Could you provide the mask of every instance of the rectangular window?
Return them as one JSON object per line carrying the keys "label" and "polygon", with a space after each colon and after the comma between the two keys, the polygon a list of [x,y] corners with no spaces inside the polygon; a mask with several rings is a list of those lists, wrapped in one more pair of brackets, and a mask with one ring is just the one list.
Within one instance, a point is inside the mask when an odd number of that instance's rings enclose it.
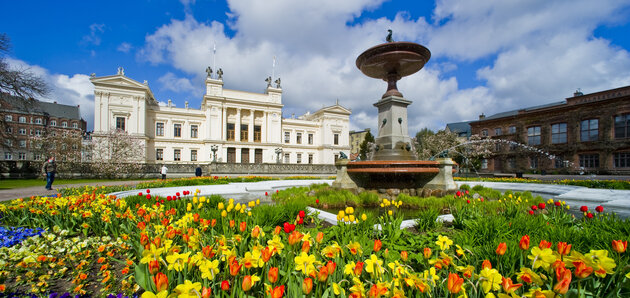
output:
{"label": "rectangular window", "polygon": [[564,160],[562,158],[558,157],[557,156],[554,160],[554,167],[557,168],[563,168],[564,166]]}
{"label": "rectangular window", "polygon": [[[37,136],[41,136],[41,130],[37,129],[35,132],[36,137]],[[55,135],[55,131],[53,131],[50,133],[54,136]]]}
{"label": "rectangular window", "polygon": [[[125,118],[123,117],[116,117],[116,129],[123,130],[124,132],[125,128]],[[62,127],[67,127],[67,122],[63,121],[65,122],[62,122]]]}
{"label": "rectangular window", "polygon": [[181,137],[181,124],[174,124],[173,129],[173,136],[176,137]]}
{"label": "rectangular window", "polygon": [[499,136],[502,135],[502,129],[500,128],[495,128],[495,136]]}
{"label": "rectangular window", "polygon": [[296,137],[296,143],[298,144],[302,144],[302,134],[301,132],[297,132]]}
{"label": "rectangular window", "polygon": [[502,144],[500,143],[495,143],[495,152],[500,152],[502,149]]}
{"label": "rectangular window", "polygon": [[483,137],[487,137],[488,135],[488,131],[487,129],[483,129],[482,131],[481,129],[481,136]]}
{"label": "rectangular window", "polygon": [[12,140],[8,139],[5,139],[5,142],[4,142],[6,146],[11,147],[12,145]]}
{"label": "rectangular window", "polygon": [[5,152],[4,156],[5,158],[5,160],[12,160],[12,153],[10,152]]}
{"label": "rectangular window", "polygon": [[56,120],[51,120],[50,123],[51,126],[56,126],[57,125]]}
{"label": "rectangular window", "polygon": [[35,120],[35,124],[42,124],[42,119],[40,118],[36,118]]}
{"label": "rectangular window", "polygon": [[516,126],[510,126],[508,130],[508,133],[511,134],[517,133],[516,132]]}
{"label": "rectangular window", "polygon": [[296,158],[297,158],[296,163],[302,163],[302,159],[300,158],[302,158],[302,154],[301,153],[297,153]]}
{"label": "rectangular window", "polygon": [[78,124],[76,123],[72,123],[72,127],[76,129],[78,128]]}
{"label": "rectangular window", "polygon": [[156,136],[164,136],[164,123],[162,122],[157,122],[156,125]]}
{"label": "rectangular window", "polygon": [[536,156],[532,156],[529,158],[530,168],[533,169],[537,169],[538,167],[538,157]]}
{"label": "rectangular window", "polygon": [[289,153],[285,153],[284,156],[284,163],[290,163],[290,155]]}
{"label": "rectangular window", "polygon": [[540,145],[541,143],[541,127],[539,126],[528,127],[528,145]]}
{"label": "rectangular window", "polygon": [[615,116],[614,121],[614,135],[615,139],[629,138],[630,136],[630,114],[625,114],[623,115]]}
{"label": "rectangular window", "polygon": [[284,142],[288,144],[289,142],[290,144],[290,133],[289,131],[285,131],[284,134]]}
{"label": "rectangular window", "polygon": [[156,160],[163,160],[164,158],[163,153],[163,149],[156,149]]}
{"label": "rectangular window", "polygon": [[19,123],[26,123],[26,117],[22,116],[20,116],[18,120],[19,120]]}
{"label": "rectangular window", "polygon": [[235,124],[233,123],[227,123],[227,132],[226,136],[228,141],[234,141],[235,139]]}
{"label": "rectangular window", "polygon": [[18,159],[21,160],[26,160],[26,153],[21,153],[23,152],[19,153],[18,154]]}
{"label": "rectangular window", "polygon": [[308,136],[308,144],[311,145],[313,144],[313,139],[314,137],[312,133],[309,133]]}
{"label": "rectangular window", "polygon": [[488,169],[488,160],[486,159],[482,159],[481,162],[481,169]]}
{"label": "rectangular window", "polygon": [[41,159],[42,161],[42,154],[37,153],[35,154],[34,155],[34,160],[40,161]]}
{"label": "rectangular window", "polygon": [[260,142],[262,141],[261,130],[261,126],[259,125],[254,125],[254,142]]}
{"label": "rectangular window", "polygon": [[191,125],[191,138],[198,138],[198,125]]}
{"label": "rectangular window", "polygon": [[250,153],[249,148],[242,148],[241,151],[241,163],[246,164],[246,163],[250,163]]}
{"label": "rectangular window", "polygon": [[26,145],[27,141],[25,140],[19,140],[19,147],[22,148],[26,148]]}
{"label": "rectangular window", "polygon": [[12,133],[13,131],[12,127],[6,127],[5,130],[6,133]]}
{"label": "rectangular window", "polygon": [[552,141],[551,139],[552,144],[560,144],[567,143],[567,124],[565,123],[556,123],[558,124],[553,124],[551,127]]}
{"label": "rectangular window", "polygon": [[5,121],[8,122],[12,122],[13,120],[13,119],[12,115],[5,115]]}
{"label": "rectangular window", "polygon": [[625,168],[630,167],[630,152],[622,152],[618,153],[614,153],[614,155],[613,159],[614,163],[613,164],[615,168]]}
{"label": "rectangular window", "polygon": [[248,128],[249,128],[247,124],[241,124],[240,139],[242,141],[248,141]]}
{"label": "rectangular window", "polygon": [[191,150],[190,157],[191,155],[191,161],[197,161],[197,150]]}
{"label": "rectangular window", "polygon": [[26,135],[26,129],[24,128],[20,128],[19,130],[19,134],[22,135]]}
{"label": "rectangular window", "polygon": [[313,164],[313,154],[309,154],[308,157],[308,162],[309,164]]}
{"label": "rectangular window", "polygon": [[174,156],[173,160],[176,161],[180,161],[181,159],[181,149],[174,149]]}
{"label": "rectangular window", "polygon": [[333,144],[335,145],[339,145],[339,134],[337,133],[335,133],[334,136]]}
{"label": "rectangular window", "polygon": [[579,158],[580,167],[587,168],[598,168],[599,166],[599,154],[581,154],[580,153]]}
{"label": "rectangular window", "polygon": [[581,121],[580,133],[581,139],[582,142],[589,141],[597,141],[598,139],[598,119],[587,119],[589,120],[585,120]]}

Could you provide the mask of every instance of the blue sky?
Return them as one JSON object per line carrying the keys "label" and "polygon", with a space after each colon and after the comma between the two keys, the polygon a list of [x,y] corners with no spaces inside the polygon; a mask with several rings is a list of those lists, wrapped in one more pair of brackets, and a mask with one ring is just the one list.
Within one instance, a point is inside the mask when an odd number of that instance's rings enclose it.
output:
{"label": "blue sky", "polygon": [[55,100],[61,103],[79,105],[90,130],[93,126],[93,88],[89,81],[89,74],[100,76],[115,74],[118,66],[123,66],[127,76],[140,82],[147,80],[158,101],[165,102],[169,99],[182,108],[187,100],[192,107],[198,107],[204,90],[205,67],[213,64],[212,47],[216,44],[216,66],[224,70],[224,88],[260,92],[265,88],[264,78],[272,74],[272,58],[278,57],[274,72],[283,82],[284,116],[299,115],[339,102],[352,110],[351,129],[375,128],[376,109],[372,106],[386,89],[386,83],[363,76],[353,64],[357,56],[371,46],[383,42],[388,29],[394,29],[394,39],[421,43],[431,49],[432,57],[423,70],[399,81],[399,90],[413,103],[409,108],[409,130],[412,134],[421,128],[442,129],[446,123],[476,119],[481,112],[487,115],[502,111],[563,100],[579,88],[586,93],[630,85],[630,2],[613,0],[533,1],[486,1],[446,0],[442,1],[324,0],[299,1],[295,0],[241,0],[237,1],[199,0],[167,1],[163,0],[115,1],[4,1],[0,32],[8,33],[13,45],[9,60],[13,66],[29,68],[46,79],[54,91],[43,100]]}

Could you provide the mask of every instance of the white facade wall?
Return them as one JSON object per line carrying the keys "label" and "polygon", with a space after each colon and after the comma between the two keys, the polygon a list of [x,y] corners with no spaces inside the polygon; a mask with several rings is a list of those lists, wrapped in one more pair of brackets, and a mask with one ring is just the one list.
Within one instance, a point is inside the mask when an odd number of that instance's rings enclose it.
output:
{"label": "white facade wall", "polygon": [[[117,118],[124,118],[125,130],[142,141],[146,148],[146,163],[206,163],[214,161],[212,148],[216,147],[217,162],[253,162],[274,163],[278,162],[276,150],[281,149],[280,162],[309,164],[309,155],[313,164],[333,164],[336,156],[342,151],[349,156],[350,152],[349,139],[349,110],[337,104],[294,119],[282,119],[282,89],[269,86],[263,94],[223,89],[223,81],[207,77],[206,82],[206,93],[201,102],[201,109],[187,107],[159,106],[147,84],[143,84],[124,76],[124,72],[119,71],[117,75],[102,77],[92,77],[91,81],[95,87],[95,127],[94,136],[116,128]],[[162,160],[156,160],[158,150],[162,151]],[[193,126],[196,126],[196,137],[190,134]],[[285,132],[289,133],[290,139],[285,143]],[[176,135],[176,124],[181,134]],[[301,134],[301,143],[297,139],[298,133]],[[334,135],[338,136],[336,145]],[[310,134],[312,142],[308,143]],[[193,155],[196,151],[196,161]]]}

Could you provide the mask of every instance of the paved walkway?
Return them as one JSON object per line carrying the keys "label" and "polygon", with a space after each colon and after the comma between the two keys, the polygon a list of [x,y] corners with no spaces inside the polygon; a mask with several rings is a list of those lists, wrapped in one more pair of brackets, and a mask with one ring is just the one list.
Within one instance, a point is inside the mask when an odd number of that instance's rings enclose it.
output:
{"label": "paved walkway", "polygon": [[[622,217],[630,217],[630,190],[591,189],[579,186],[544,184],[522,183],[486,182],[468,181],[464,182],[457,182],[458,185],[467,184],[471,186],[480,185],[498,190],[529,191],[565,201],[574,209],[579,209],[580,206],[587,205],[592,211],[597,205],[602,205],[607,212],[615,212]],[[200,194],[205,196],[216,194],[239,201],[248,201],[260,197],[264,202],[268,202],[264,194],[295,186],[307,186],[314,183],[326,183],[331,184],[333,180],[273,180],[269,181],[242,183],[233,183],[222,185],[213,185],[178,187],[160,188],[151,189],[151,194],[166,197],[187,190],[193,193],[199,188]],[[47,191],[41,187],[29,187],[9,190],[0,190],[0,201],[9,200],[17,198],[41,195],[55,195],[57,191]],[[81,185],[134,185],[142,181],[113,181],[109,182],[89,183]],[[139,190],[131,190],[122,192],[112,193],[121,197],[138,194]],[[54,188],[73,187],[79,185],[55,185]]]}
{"label": "paved walkway", "polygon": [[46,190],[44,180],[42,186],[37,186],[20,188],[8,189],[4,189],[0,190],[0,201],[5,201],[20,198],[25,198],[33,196],[45,196],[56,195],[58,190],[63,188],[84,186],[88,185],[93,186],[100,186],[123,185],[136,185],[142,182],[148,182],[145,180],[140,181],[108,181],[88,183],[74,184],[53,184],[53,190]]}

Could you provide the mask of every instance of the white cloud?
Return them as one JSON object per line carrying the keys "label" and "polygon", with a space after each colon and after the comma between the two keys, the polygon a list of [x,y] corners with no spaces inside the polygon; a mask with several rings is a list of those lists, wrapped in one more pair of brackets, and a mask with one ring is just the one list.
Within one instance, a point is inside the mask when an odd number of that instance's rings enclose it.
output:
{"label": "white cloud", "polygon": [[178,78],[174,73],[169,72],[164,75],[157,80],[161,85],[161,89],[173,91],[178,93],[193,92],[199,88],[194,88],[189,79],[185,78]]}
{"label": "white cloud", "polygon": [[92,44],[96,46],[100,45],[101,41],[101,39],[100,34],[104,32],[105,28],[105,24],[98,24],[94,23],[89,26],[90,30],[89,34],[84,36],[83,38],[83,42],[88,44]]}
{"label": "white cloud", "polygon": [[[381,18],[349,25],[365,11],[379,6],[384,1],[333,1],[325,2],[277,0],[271,1],[228,1],[230,20],[227,24],[197,21],[190,13],[182,20],[173,20],[146,36],[145,45],[136,53],[139,59],[155,64],[165,64],[190,75],[191,79],[178,78],[170,72],[159,80],[165,89],[196,94],[203,93],[204,69],[213,62],[212,45],[217,44],[216,65],[224,70],[224,88],[261,92],[265,86],[264,78],[271,75],[272,57],[277,56],[276,77],[282,77],[285,115],[300,114],[334,104],[336,99],[353,111],[351,129],[375,128],[377,110],[372,106],[386,89],[386,83],[363,75],[355,66],[355,58],[367,48],[383,42],[388,28],[394,29],[395,40],[406,40],[427,44],[435,58],[421,72],[402,79],[398,85],[400,90],[412,103],[408,109],[410,134],[424,127],[443,129],[445,123],[476,119],[481,112],[488,114],[527,106],[535,99],[545,103],[562,99],[576,88],[597,91],[629,84],[628,51],[612,46],[607,40],[592,38],[594,27],[620,20],[618,12],[628,2],[609,0],[604,4],[587,1],[492,1],[480,3],[460,0],[444,0],[437,3],[431,23],[422,18],[412,19],[404,12],[398,13],[393,19]],[[477,78],[486,82],[485,86],[461,88],[454,76],[458,68],[456,62],[461,61],[491,61],[477,70]],[[225,25],[237,33],[227,36]]]}
{"label": "white cloud", "polygon": [[117,51],[123,52],[124,53],[128,53],[133,47],[130,43],[124,42],[117,47]]}
{"label": "white cloud", "polygon": [[94,88],[89,80],[89,76],[82,74],[75,74],[71,76],[63,74],[52,74],[46,69],[36,65],[30,65],[23,61],[9,58],[6,60],[11,67],[17,67],[23,69],[27,69],[44,80],[50,88],[50,93],[43,97],[38,99],[44,101],[51,102],[55,101],[60,104],[79,106],[81,117],[87,122],[88,130],[92,130],[94,122]]}

